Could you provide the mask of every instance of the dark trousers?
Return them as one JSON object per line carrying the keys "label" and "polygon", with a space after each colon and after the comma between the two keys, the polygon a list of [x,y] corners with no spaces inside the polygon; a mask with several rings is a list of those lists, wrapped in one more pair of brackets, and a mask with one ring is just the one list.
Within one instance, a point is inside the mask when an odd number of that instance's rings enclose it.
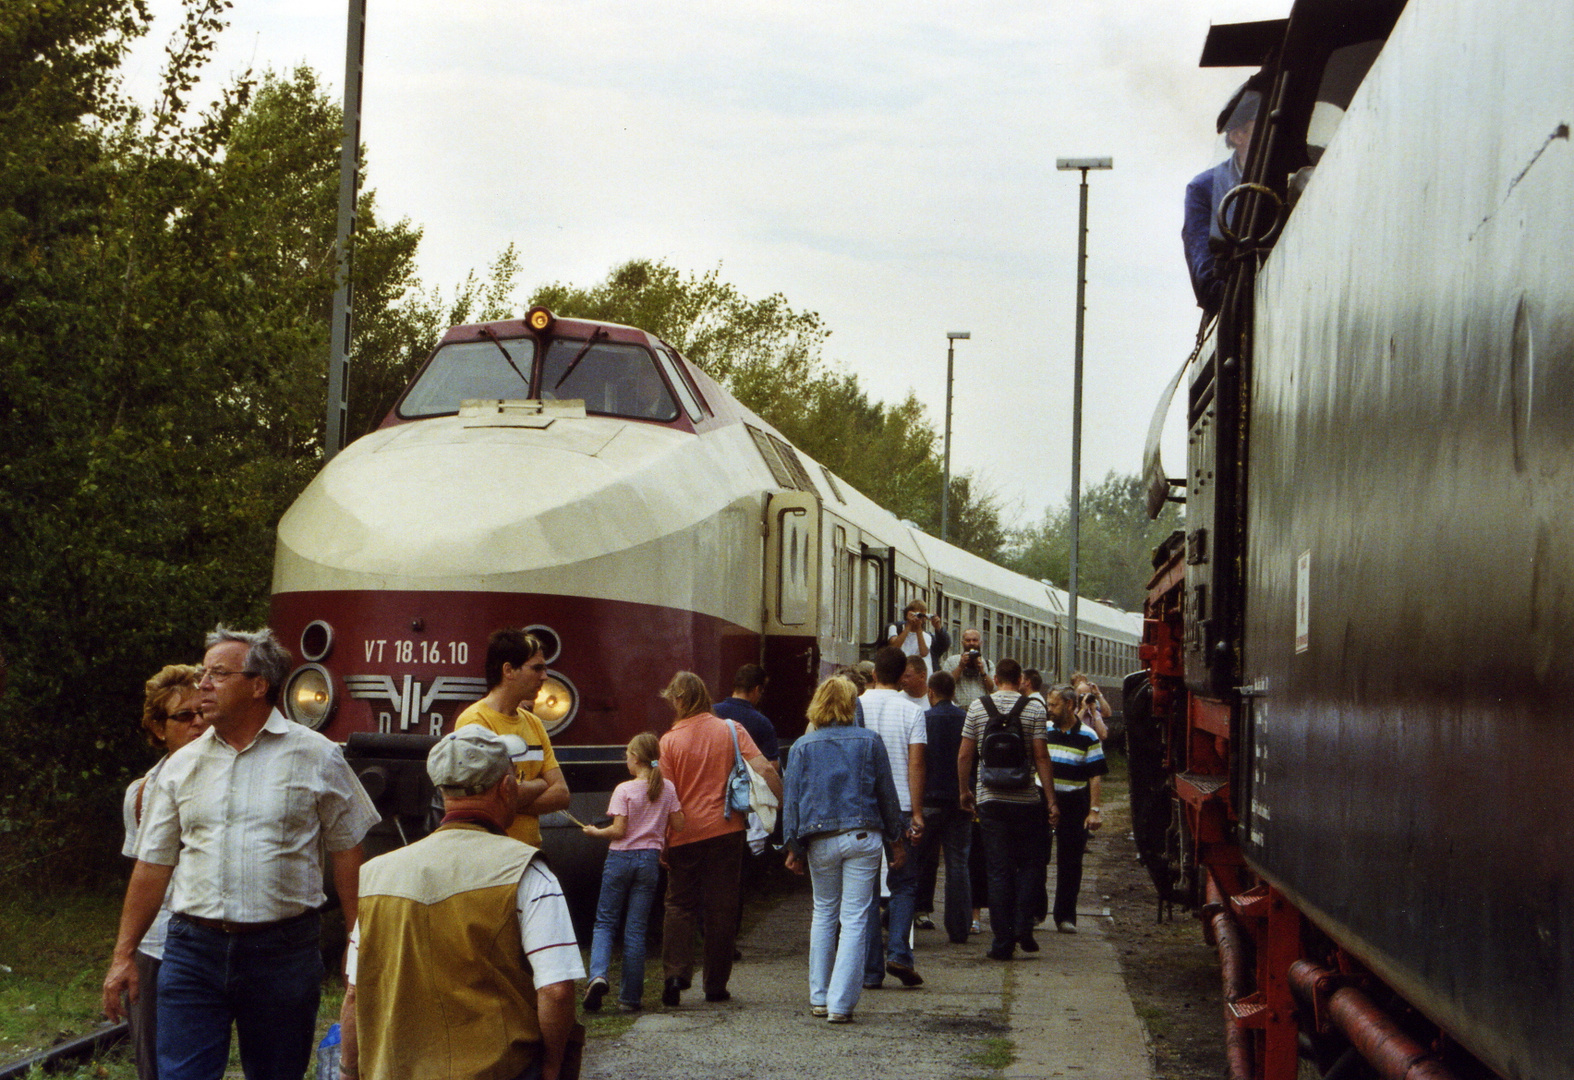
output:
{"label": "dark trousers", "polygon": [[692,980],[696,923],[702,924],[704,936],[703,987],[707,994],[719,994],[728,988],[738,927],[739,887],[746,833],[739,831],[667,848],[668,879],[663,934],[664,977]]}
{"label": "dark trousers", "polygon": [[1056,795],[1059,813],[1055,834],[1058,844],[1056,863],[1057,872],[1053,917],[1056,923],[1076,924],[1076,911],[1083,870],[1083,862],[1088,837],[1086,822],[1091,804],[1089,792],[1085,789],[1079,792],[1061,792]]}
{"label": "dark trousers", "polygon": [[160,960],[139,951],[134,956],[140,991],[137,1001],[130,1004],[127,1014],[130,1040],[139,1080],[157,1080],[156,1034],[157,984]]}
{"label": "dark trousers", "polygon": [[979,805],[979,817],[984,841],[992,936],[992,951],[1010,953],[1021,938],[1031,934],[1035,889],[1043,889],[1044,866],[1034,854],[1035,818],[1047,814],[1045,804],[1021,804],[987,801]]}
{"label": "dark trousers", "polygon": [[158,1067],[161,1080],[219,1080],[228,1063],[231,1023],[235,1026],[243,1070],[248,1080],[301,1080],[310,1061],[323,972],[317,914],[311,913],[270,929],[248,934],[228,934],[172,917],[158,981]]}
{"label": "dark trousers", "polygon": [[969,869],[969,857],[972,839],[972,814],[955,807],[927,807],[923,810],[925,829],[917,850],[919,880],[916,911],[932,913],[940,857],[943,849],[946,869],[946,882],[944,924],[950,939],[956,942],[965,941],[970,928],[972,899]]}

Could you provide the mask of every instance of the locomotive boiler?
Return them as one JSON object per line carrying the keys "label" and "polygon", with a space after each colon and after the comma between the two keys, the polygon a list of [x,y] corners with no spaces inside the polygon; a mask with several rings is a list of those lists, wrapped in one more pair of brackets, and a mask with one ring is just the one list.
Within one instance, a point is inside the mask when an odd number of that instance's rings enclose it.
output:
{"label": "locomotive boiler", "polygon": [[1142,649],[1149,675],[1128,688],[1135,807],[1143,855],[1166,897],[1200,906],[1224,962],[1231,1075],[1289,1080],[1301,1068],[1344,1075],[1574,1077],[1574,725],[1569,658],[1574,639],[1574,283],[1574,154],[1574,7],[1520,2],[1299,0],[1285,20],[1213,28],[1202,62],[1248,68],[1263,100],[1240,185],[1226,200],[1217,255],[1226,271],[1217,319],[1189,374],[1187,475],[1170,480],[1150,450],[1150,508],[1177,496],[1186,502],[1185,529],[1157,554]]}

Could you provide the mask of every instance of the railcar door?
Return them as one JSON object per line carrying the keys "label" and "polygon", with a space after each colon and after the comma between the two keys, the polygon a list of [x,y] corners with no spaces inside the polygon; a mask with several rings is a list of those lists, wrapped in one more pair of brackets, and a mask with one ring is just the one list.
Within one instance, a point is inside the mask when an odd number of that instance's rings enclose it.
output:
{"label": "railcar door", "polygon": [[783,737],[792,738],[803,732],[805,708],[814,687],[819,667],[818,633],[820,573],[820,506],[818,498],[809,492],[789,491],[771,496],[767,502],[762,635],[762,663],[770,680],[761,710],[770,717]]}

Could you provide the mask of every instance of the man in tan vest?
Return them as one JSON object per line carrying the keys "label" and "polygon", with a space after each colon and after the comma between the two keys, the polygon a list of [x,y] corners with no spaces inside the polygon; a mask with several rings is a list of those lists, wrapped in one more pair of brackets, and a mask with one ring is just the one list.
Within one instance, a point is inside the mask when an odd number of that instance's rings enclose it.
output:
{"label": "man in tan vest", "polygon": [[439,828],[419,842],[369,861],[362,867],[359,918],[347,955],[347,991],[342,1013],[341,1077],[374,1080],[455,1080],[484,1077],[500,1080],[558,1080],[575,1015],[575,981],[585,974],[561,886],[535,848],[506,835],[519,798],[508,738],[471,724],[439,740],[428,756],[427,771],[444,798],[445,815]]}

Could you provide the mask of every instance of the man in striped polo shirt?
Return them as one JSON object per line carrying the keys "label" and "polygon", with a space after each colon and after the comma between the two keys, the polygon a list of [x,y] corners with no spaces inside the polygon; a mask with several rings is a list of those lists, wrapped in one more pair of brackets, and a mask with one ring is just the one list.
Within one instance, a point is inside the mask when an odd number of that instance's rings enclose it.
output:
{"label": "man in striped polo shirt", "polygon": [[1053,777],[1056,812],[1052,816],[1058,841],[1056,889],[1052,915],[1060,933],[1076,933],[1076,906],[1082,878],[1083,859],[1089,834],[1100,827],[1101,778],[1108,770],[1100,741],[1093,730],[1078,720],[1075,711],[1075,691],[1069,686],[1053,686],[1048,697],[1051,725],[1047,733],[1047,746]]}

